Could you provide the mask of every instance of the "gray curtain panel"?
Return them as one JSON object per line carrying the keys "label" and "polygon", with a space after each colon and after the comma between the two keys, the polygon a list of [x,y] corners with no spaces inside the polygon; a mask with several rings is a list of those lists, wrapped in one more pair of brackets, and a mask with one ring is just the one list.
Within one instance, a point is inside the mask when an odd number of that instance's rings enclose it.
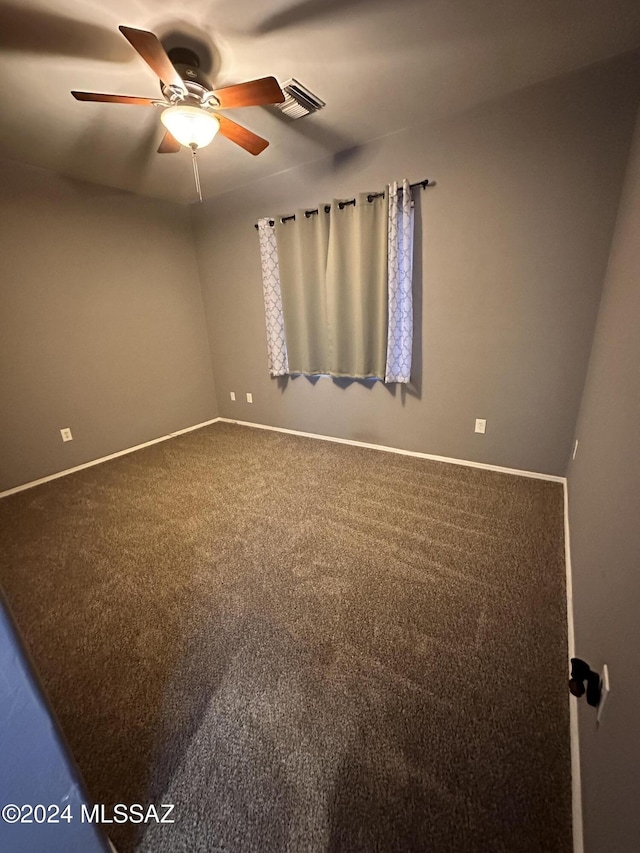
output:
{"label": "gray curtain panel", "polygon": [[387,344],[387,248],[388,202],[387,195],[369,202],[366,194],[359,194],[354,205],[347,205],[340,209],[339,200],[333,200],[329,214],[320,204],[318,214],[307,217],[304,211],[297,211],[295,221],[276,222],[276,234],[289,369],[289,373],[318,374],[359,378],[375,377],[384,380]]}
{"label": "gray curtain panel", "polygon": [[355,206],[346,206],[341,210],[337,201],[332,204],[326,283],[331,373],[336,376],[375,377],[385,380],[387,336],[387,250],[388,200],[386,194],[369,202],[366,194],[359,194]]}
{"label": "gray curtain panel", "polygon": [[329,237],[329,213],[325,212],[324,205],[320,205],[318,213],[307,217],[304,210],[296,210],[295,219],[283,222],[278,218],[275,226],[279,263],[280,283],[284,320],[289,373],[316,374],[329,372],[328,339],[325,280]]}

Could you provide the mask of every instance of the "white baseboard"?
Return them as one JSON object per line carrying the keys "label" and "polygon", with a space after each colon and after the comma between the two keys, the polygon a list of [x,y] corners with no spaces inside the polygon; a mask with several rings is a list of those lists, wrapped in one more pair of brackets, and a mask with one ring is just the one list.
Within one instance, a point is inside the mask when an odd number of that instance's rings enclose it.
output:
{"label": "white baseboard", "polygon": [[219,416],[218,421],[299,436],[398,454],[468,467],[476,468],[525,477],[561,483],[566,482],[564,477],[499,466],[483,463],[442,456],[387,446],[368,443],[359,441],[283,428],[262,424],[231,419]]}
{"label": "white baseboard", "polygon": [[[578,716],[578,708],[576,700],[569,693],[570,727],[571,767],[572,779],[572,807],[573,849],[574,853],[584,853],[584,845],[582,803],[580,760]],[[565,549],[566,583],[568,644],[568,655],[570,659],[575,656],[575,635],[573,605],[572,574],[568,502],[568,483],[565,479],[564,488],[564,527]]]}
{"label": "white baseboard", "polygon": [[4,491],[0,492],[0,498],[6,497],[33,487],[73,473],[102,463],[164,441],[182,434],[190,432],[217,422],[219,418],[214,419],[203,422],[140,444],[76,466]]}
{"label": "white baseboard", "polygon": [[241,421],[222,417],[212,419],[93,460],[1,492],[0,498],[5,497],[101,463],[130,453],[194,430],[219,422],[232,423],[245,426],[349,445],[464,466],[555,482],[564,483],[566,478],[557,476],[442,456],[353,440],[250,422]]}

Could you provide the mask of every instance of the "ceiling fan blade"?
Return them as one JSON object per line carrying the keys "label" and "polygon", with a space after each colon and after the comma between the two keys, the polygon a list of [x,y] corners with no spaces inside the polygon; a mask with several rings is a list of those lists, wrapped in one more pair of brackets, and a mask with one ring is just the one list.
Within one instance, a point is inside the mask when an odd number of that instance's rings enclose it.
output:
{"label": "ceiling fan blade", "polygon": [[323,2],[314,2],[314,0],[300,0],[292,6],[269,15],[257,26],[252,34],[257,35],[263,35],[285,29],[306,26],[312,26],[315,20],[337,15],[341,13],[348,13],[359,6],[373,6],[384,5],[384,0],[335,0],[323,0]]}
{"label": "ceiling fan blade", "polygon": [[220,103],[220,108],[228,108],[281,103],[285,100],[285,96],[275,78],[271,76],[219,89],[213,93]]}
{"label": "ceiling fan blade", "polygon": [[157,102],[151,99],[142,97],[118,95],[99,93],[84,92],[78,91],[72,91],[71,93],[76,100],[83,101],[113,103],[148,106],[152,106]]}
{"label": "ceiling fan blade", "polygon": [[216,117],[220,123],[220,133],[253,155],[258,155],[269,145],[268,141],[250,131],[216,112]]}
{"label": "ceiling fan blade", "polygon": [[164,135],[157,151],[157,153],[177,153],[181,147],[180,143],[175,139],[168,130]]}
{"label": "ceiling fan blade", "polygon": [[48,12],[41,8],[23,8],[28,5],[22,0],[11,2],[3,0],[0,6],[0,47],[3,51],[28,52],[37,54],[74,57],[122,63],[126,63],[132,58],[130,52],[119,37],[110,29],[67,17],[55,11]]}
{"label": "ceiling fan blade", "polygon": [[144,60],[164,83],[176,87],[186,95],[187,91],[182,79],[173,65],[157,36],[150,32],[124,26],[119,26],[120,31]]}

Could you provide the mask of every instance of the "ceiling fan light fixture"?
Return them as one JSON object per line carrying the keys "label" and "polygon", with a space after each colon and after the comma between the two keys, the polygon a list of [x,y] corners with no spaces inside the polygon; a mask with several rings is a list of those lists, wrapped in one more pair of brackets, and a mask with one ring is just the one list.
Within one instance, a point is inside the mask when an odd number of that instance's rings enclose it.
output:
{"label": "ceiling fan light fixture", "polygon": [[201,148],[210,144],[215,136],[219,129],[219,122],[215,116],[201,108],[184,105],[177,105],[166,108],[161,115],[161,121],[174,138],[183,146],[192,148],[194,147]]}

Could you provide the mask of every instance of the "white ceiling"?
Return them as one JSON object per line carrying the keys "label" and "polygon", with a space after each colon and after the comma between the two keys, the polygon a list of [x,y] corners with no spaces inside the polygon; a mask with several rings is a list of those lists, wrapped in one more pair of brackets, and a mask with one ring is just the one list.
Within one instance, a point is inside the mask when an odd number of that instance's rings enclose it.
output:
{"label": "white ceiling", "polygon": [[0,0],[0,157],[27,162],[85,180],[185,203],[195,200],[189,152],[173,155],[155,154],[162,134],[158,108],[76,102],[69,93],[71,89],[159,97],[159,81],[116,29],[119,24],[151,30],[162,39],[183,32],[185,45],[196,39],[212,52],[215,85],[221,86],[272,74],[282,82],[293,76],[328,103],[324,111],[293,122],[271,108],[254,107],[226,112],[230,117],[270,140],[271,146],[255,158],[220,136],[198,156],[205,198],[246,183],[346,149],[390,132],[459,111],[472,105],[640,46],[640,2],[633,0],[383,0],[159,0]]}

